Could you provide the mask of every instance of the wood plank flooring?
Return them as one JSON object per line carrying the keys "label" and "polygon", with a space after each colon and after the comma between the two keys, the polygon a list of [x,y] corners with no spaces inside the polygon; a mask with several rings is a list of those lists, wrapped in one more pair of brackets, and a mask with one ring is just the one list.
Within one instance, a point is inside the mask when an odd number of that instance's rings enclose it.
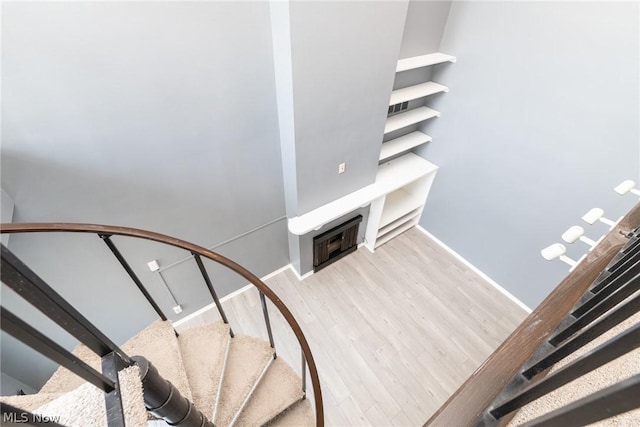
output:
{"label": "wood plank flooring", "polygon": [[[371,253],[363,248],[300,282],[289,269],[266,281],[295,315],[309,342],[320,374],[327,426],[421,426],[528,314],[418,230],[411,229]],[[234,331],[267,338],[257,291],[253,289],[223,303]],[[275,308],[269,305],[278,355],[285,358],[296,370],[300,370],[300,351],[294,336]],[[210,310],[203,317],[182,326],[187,327],[217,319]]]}

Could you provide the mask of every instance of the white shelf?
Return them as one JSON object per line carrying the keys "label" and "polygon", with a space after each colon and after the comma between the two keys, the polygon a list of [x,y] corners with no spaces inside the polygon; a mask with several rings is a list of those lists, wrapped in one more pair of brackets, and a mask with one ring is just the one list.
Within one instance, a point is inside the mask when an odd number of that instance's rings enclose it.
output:
{"label": "white shelf", "polygon": [[376,240],[375,246],[376,248],[380,246],[404,232],[416,225],[418,222],[418,218],[414,218],[414,219],[407,222],[391,231],[380,238]]}
{"label": "white shelf", "polygon": [[288,230],[295,235],[302,235],[314,230],[320,229],[324,225],[357,209],[368,205],[374,200],[393,192],[429,174],[436,172],[439,167],[412,153],[407,154],[379,166],[377,175],[374,183],[334,201],[324,205],[303,215],[288,219]]}
{"label": "white shelf", "polygon": [[399,89],[392,91],[389,105],[393,105],[404,102],[428,96],[442,92],[448,92],[449,88],[445,86],[432,81],[431,81]]}
{"label": "white shelf", "polygon": [[429,119],[440,116],[440,112],[426,107],[419,107],[408,111],[392,116],[387,119],[384,131],[385,134]]}
{"label": "white shelf", "polygon": [[392,222],[384,227],[380,228],[377,234],[378,239],[385,235],[389,232],[405,223],[419,216],[421,212],[421,208],[416,208],[408,213]]}
{"label": "white shelf", "polygon": [[406,135],[393,139],[382,144],[381,153],[380,151],[379,161],[383,161],[389,158],[428,142],[432,140],[430,136],[419,131],[415,131]]}
{"label": "white shelf", "polygon": [[419,197],[409,192],[404,188],[400,189],[387,195],[383,211],[378,228],[381,229],[390,224],[394,221],[412,211],[419,208],[424,204],[425,200],[422,198],[423,194],[420,194]]}
{"label": "white shelf", "polygon": [[399,72],[418,68],[437,64],[447,62],[455,62],[457,57],[439,52],[430,54],[413,57],[399,60],[397,64],[396,72]]}

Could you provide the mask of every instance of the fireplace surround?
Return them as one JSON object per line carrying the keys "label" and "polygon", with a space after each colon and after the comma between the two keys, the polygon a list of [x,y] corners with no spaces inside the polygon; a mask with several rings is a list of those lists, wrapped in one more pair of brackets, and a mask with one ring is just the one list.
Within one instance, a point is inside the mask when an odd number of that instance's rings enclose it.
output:
{"label": "fireplace surround", "polygon": [[357,240],[359,225],[362,221],[362,214],[355,217],[313,238],[313,261],[314,273],[357,249]]}

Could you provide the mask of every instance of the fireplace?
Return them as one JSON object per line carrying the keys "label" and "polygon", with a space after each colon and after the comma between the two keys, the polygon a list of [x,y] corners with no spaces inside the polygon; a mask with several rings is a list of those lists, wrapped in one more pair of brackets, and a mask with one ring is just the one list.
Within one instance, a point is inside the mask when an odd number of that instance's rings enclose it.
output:
{"label": "fireplace", "polygon": [[313,238],[313,259],[314,273],[357,249],[357,240],[359,225],[362,220],[362,215],[358,215],[352,219],[325,232]]}

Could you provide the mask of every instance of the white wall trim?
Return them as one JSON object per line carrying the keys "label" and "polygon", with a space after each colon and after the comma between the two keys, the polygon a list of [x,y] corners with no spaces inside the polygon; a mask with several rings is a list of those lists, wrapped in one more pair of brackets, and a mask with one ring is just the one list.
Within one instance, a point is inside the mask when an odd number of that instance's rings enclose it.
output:
{"label": "white wall trim", "polygon": [[314,274],[314,271],[312,270],[302,275],[294,268],[292,264],[288,264],[290,265],[288,266],[300,282]]}
{"label": "white wall trim", "polygon": [[511,300],[528,313],[532,313],[532,309],[530,308],[483,272],[476,267],[463,257],[437,238],[432,234],[419,225],[415,225],[417,229],[424,234],[465,265]]}
{"label": "white wall trim", "polygon": [[[215,302],[213,302],[190,314],[176,321],[172,322],[173,326],[177,327],[184,323],[204,314],[208,311],[216,308]],[[219,299],[221,303],[223,303],[228,300],[241,294],[254,287],[254,284],[249,283],[243,287]],[[291,268],[292,268],[290,263],[260,278],[261,281],[265,281]]]}

